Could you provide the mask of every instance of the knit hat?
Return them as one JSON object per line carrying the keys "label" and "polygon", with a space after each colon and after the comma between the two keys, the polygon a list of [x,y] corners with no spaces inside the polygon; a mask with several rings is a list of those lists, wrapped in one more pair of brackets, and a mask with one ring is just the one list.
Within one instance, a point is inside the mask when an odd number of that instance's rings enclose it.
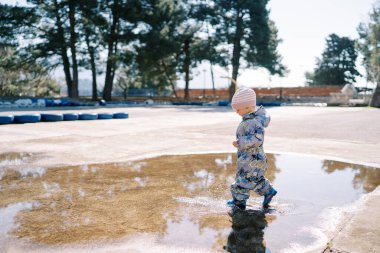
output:
{"label": "knit hat", "polygon": [[253,89],[242,87],[237,90],[234,95],[231,102],[231,105],[235,110],[243,108],[252,107],[256,106],[256,95]]}

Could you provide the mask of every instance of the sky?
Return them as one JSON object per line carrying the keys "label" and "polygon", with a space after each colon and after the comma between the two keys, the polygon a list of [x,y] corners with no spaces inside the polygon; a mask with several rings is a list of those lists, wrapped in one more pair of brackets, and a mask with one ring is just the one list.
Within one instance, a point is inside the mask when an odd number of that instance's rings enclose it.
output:
{"label": "sky", "polygon": [[[245,69],[239,71],[240,75],[237,80],[239,85],[251,87],[281,87],[304,86],[305,82],[304,75],[306,71],[313,71],[317,57],[321,57],[325,47],[325,39],[329,34],[334,33],[341,37],[346,36],[355,39],[358,37],[356,30],[360,22],[364,22],[368,20],[368,15],[375,0],[270,0],[268,5],[270,10],[270,17],[275,23],[278,29],[278,36],[282,41],[277,50],[283,58],[283,62],[291,72],[286,77],[270,76],[265,69],[253,70]],[[366,86],[365,77],[357,80],[357,86]],[[360,64],[360,59],[357,64],[359,71],[365,75],[363,68],[359,68]],[[206,87],[211,85],[211,80],[206,79]],[[199,83],[204,79],[198,78],[193,81]],[[223,81],[223,85],[227,86],[227,81]],[[209,69],[209,66],[204,67]]]}
{"label": "sky", "polygon": [[[237,81],[239,86],[256,87],[292,87],[305,85],[305,79],[304,75],[306,71],[313,71],[317,57],[321,57],[323,51],[325,47],[325,40],[329,34],[334,33],[341,37],[344,36],[354,39],[358,38],[357,32],[357,28],[360,22],[366,22],[372,6],[376,0],[270,0],[268,4],[270,12],[270,17],[275,23],[278,29],[278,36],[282,41],[278,48],[278,52],[283,58],[282,63],[290,70],[286,77],[270,76],[265,69],[240,69]],[[200,65],[197,69],[193,70],[193,78],[190,83],[190,88],[212,88],[212,84],[210,72],[210,66],[207,62]],[[223,88],[228,86],[229,82],[224,76],[231,76],[231,69],[228,71],[222,68],[214,67],[215,84],[217,88]],[[25,3],[25,0],[0,0],[0,3],[7,4]],[[358,78],[356,86],[367,86],[365,78]],[[81,77],[91,79],[89,71],[81,73]],[[359,59],[357,65],[359,72],[365,74]],[[184,80],[178,80],[178,87],[184,87]],[[63,75],[63,73],[58,71],[57,76]],[[103,82],[104,78],[98,81]]]}

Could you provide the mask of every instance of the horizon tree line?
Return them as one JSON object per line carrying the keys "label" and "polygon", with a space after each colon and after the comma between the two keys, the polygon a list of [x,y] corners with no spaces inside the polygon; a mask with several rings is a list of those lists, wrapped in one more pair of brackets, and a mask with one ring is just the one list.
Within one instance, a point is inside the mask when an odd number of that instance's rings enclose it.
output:
{"label": "horizon tree line", "polygon": [[[189,99],[189,87],[193,69],[203,62],[209,62],[212,76],[214,66],[231,67],[229,93],[230,100],[235,90],[234,80],[238,78],[241,68],[266,68],[271,75],[286,75],[287,70],[277,49],[279,42],[278,31],[273,21],[269,18],[268,0],[193,0],[189,1],[173,0],[42,0],[27,0],[27,6],[12,6],[0,4],[0,55],[7,55],[7,60],[0,59],[0,73],[6,72],[13,62],[16,68],[11,68],[12,74],[22,80],[19,84],[31,82],[40,75],[47,77],[50,71],[58,67],[63,69],[69,98],[78,98],[79,76],[81,70],[90,70],[92,80],[92,100],[98,100],[98,89],[97,76],[104,74],[103,100],[111,101],[115,83],[125,91],[129,88],[155,88],[160,92],[169,87],[176,97],[176,81],[182,78],[185,83],[184,99]],[[378,15],[379,6],[375,4],[367,26],[363,22],[358,30],[361,42],[331,34],[326,39],[327,46],[321,58],[317,59],[315,71],[306,74],[308,85],[327,84],[343,85],[355,81],[355,77],[360,75],[356,69],[355,62],[359,51],[364,54],[368,80],[376,82],[379,87],[377,67],[369,67],[376,64],[374,50],[369,37],[375,34],[372,23],[379,25]],[[9,81],[0,80],[0,92],[9,86]],[[26,71],[34,72],[34,75],[26,74]],[[7,92],[14,95],[18,92]]]}
{"label": "horizon tree line", "polygon": [[[277,50],[279,40],[274,22],[270,20],[267,6],[268,0],[241,0],[237,1],[221,0],[194,0],[190,1],[170,0],[85,0],[81,1],[69,0],[27,0],[27,6],[18,6],[0,5],[1,16],[0,23],[1,38],[0,43],[1,50],[11,47],[21,62],[33,62],[49,71],[59,67],[63,69],[69,98],[78,98],[79,74],[81,70],[90,70],[92,79],[92,100],[98,100],[97,75],[104,74],[104,87],[102,95],[105,100],[111,100],[115,82],[132,87],[155,87],[159,92],[169,86],[175,94],[176,81],[182,77],[185,82],[185,99],[189,98],[189,85],[193,69],[204,61],[210,62],[211,66],[218,65],[223,67],[232,66],[231,77],[236,80],[241,67],[263,67],[268,69],[270,73],[283,75],[286,69],[281,63],[281,58]],[[230,97],[235,93],[231,84]]]}

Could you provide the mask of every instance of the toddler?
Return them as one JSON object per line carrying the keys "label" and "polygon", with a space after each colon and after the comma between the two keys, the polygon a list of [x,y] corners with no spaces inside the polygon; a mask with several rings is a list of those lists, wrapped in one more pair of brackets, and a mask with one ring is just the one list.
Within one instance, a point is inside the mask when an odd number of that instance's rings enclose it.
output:
{"label": "toddler", "polygon": [[231,104],[233,109],[243,118],[237,129],[236,134],[236,140],[232,143],[237,149],[237,170],[235,182],[231,186],[231,192],[233,199],[227,202],[228,205],[235,206],[245,210],[246,206],[246,202],[250,195],[250,190],[252,190],[261,196],[264,196],[263,207],[268,208],[271,200],[278,193],[264,176],[265,172],[268,167],[267,157],[263,150],[264,132],[270,121],[270,116],[266,114],[266,110],[261,106],[255,112],[256,102],[256,94],[251,88],[239,88],[233,96]]}

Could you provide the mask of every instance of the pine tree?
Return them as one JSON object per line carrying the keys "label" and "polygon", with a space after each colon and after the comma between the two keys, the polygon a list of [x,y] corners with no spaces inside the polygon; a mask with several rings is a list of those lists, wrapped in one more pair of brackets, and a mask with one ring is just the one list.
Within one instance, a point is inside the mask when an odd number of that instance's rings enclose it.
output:
{"label": "pine tree", "polygon": [[369,21],[366,23],[361,23],[358,29],[359,34],[360,38],[358,43],[360,51],[364,56],[363,64],[366,70],[368,82],[369,81],[376,83],[376,87],[369,105],[375,107],[380,107],[380,43],[379,45],[380,37],[380,1],[377,1],[372,10],[369,16]]}
{"label": "pine tree", "polygon": [[356,61],[358,54],[357,50],[355,46],[355,41],[347,37],[340,37],[335,34],[330,34],[326,40],[326,46],[321,59],[317,59],[317,65],[313,73],[307,73],[306,76],[308,84],[313,85],[340,85],[342,86],[348,83],[353,83],[356,81],[356,77],[361,75],[356,68]]}
{"label": "pine tree", "polygon": [[[286,68],[281,63],[281,58],[277,51],[277,46],[280,41],[277,37],[277,30],[273,21],[270,20],[267,8],[268,0],[239,0],[235,1],[225,0],[214,0],[210,6],[213,11],[211,24],[215,30],[215,35],[218,39],[218,41],[222,41],[226,47],[232,47],[232,56],[229,62],[232,66],[232,78],[235,82],[238,78],[239,70],[243,64],[247,67],[255,68],[262,67],[266,68],[271,74],[277,74],[282,75],[286,72]],[[236,89],[233,81],[229,87],[230,101]]]}

